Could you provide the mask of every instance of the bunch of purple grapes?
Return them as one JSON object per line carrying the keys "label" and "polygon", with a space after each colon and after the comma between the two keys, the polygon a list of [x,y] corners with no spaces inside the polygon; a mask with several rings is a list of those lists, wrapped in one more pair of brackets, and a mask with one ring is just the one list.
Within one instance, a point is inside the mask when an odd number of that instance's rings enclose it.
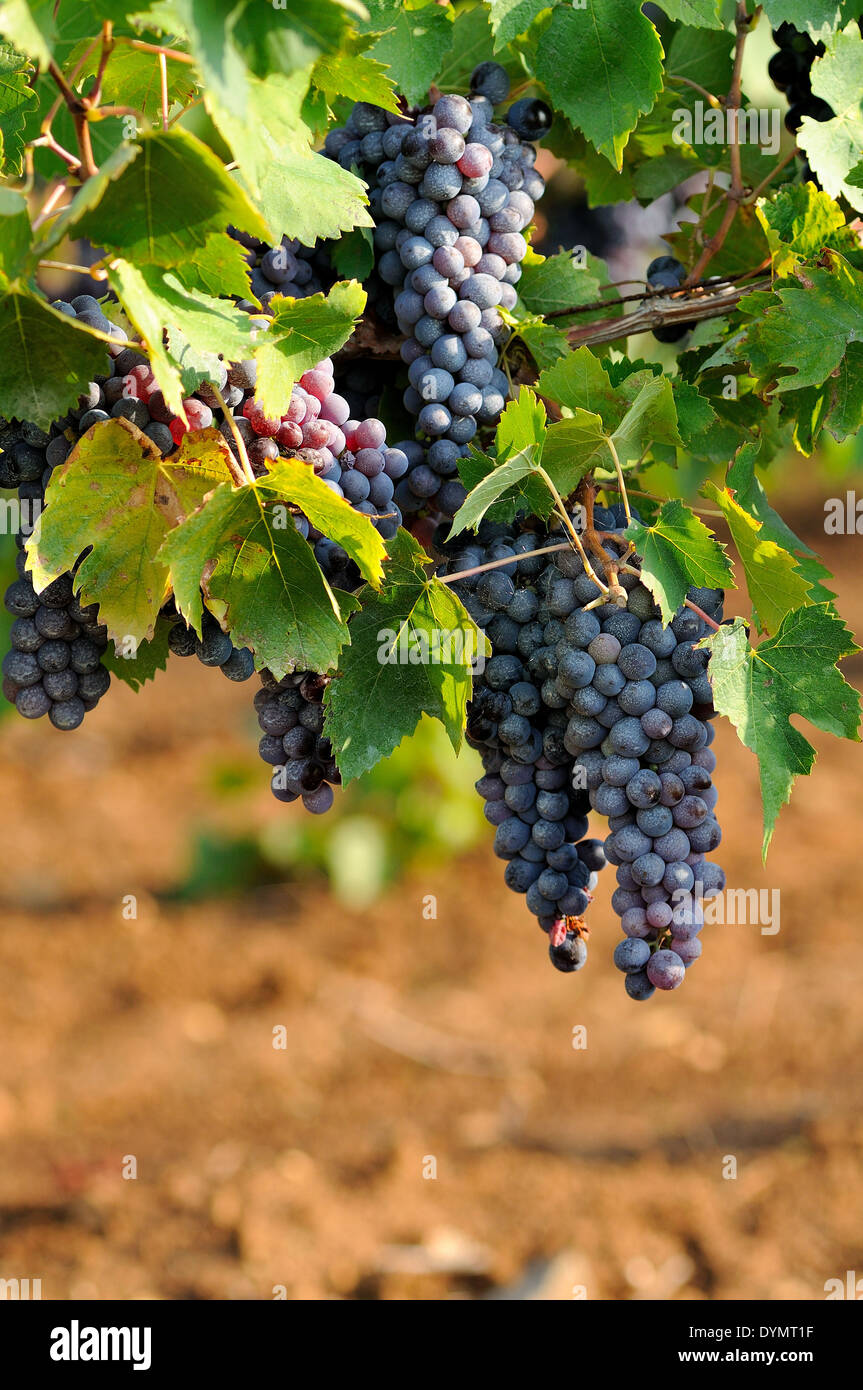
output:
{"label": "bunch of purple grapes", "polygon": [[484,775],[475,786],[485,802],[485,817],[495,828],[494,854],[506,861],[505,882],[514,891],[525,895],[526,904],[548,936],[551,963],[566,973],[580,969],[587,959],[585,916],[605,858],[599,841],[588,836],[590,801],[587,786],[574,777],[574,758],[566,747],[567,703],[559,650],[565,645],[564,610],[552,583],[560,575],[547,556],[532,553],[564,538],[560,529],[533,530],[483,521],[474,544],[436,540],[447,556],[445,572],[452,575],[484,564],[503,562],[495,568],[455,581],[454,587],[474,621],[486,632],[494,655],[476,676],[468,713],[467,740],[482,753]]}
{"label": "bunch of purple grapes", "polygon": [[[631,573],[619,577],[628,598],[625,609],[606,602],[574,554],[565,553],[555,560],[578,606],[566,621],[566,644],[559,655],[569,697],[564,741],[582,783],[589,787],[591,808],[608,818],[610,833],[605,842],[605,859],[616,865],[618,886],[611,900],[626,936],[615,951],[615,964],[624,972],[627,994],[638,1001],[681,985],[686,970],[701,954],[700,932],[704,924],[703,899],[723,890],[723,871],[705,857],[720,844],[721,832],[714,814],[717,796],[710,777],[717,761],[712,751],[714,706],[708,671],[709,653],[697,644],[722,617],[722,591],[692,588],[688,596],[699,612],[684,605],[666,627],[647,588]],[[609,532],[624,530],[620,514],[598,510],[594,524]],[[627,550],[626,541],[608,538],[605,543],[609,560],[619,560]],[[635,568],[638,559],[629,555],[626,562]]]}
{"label": "bunch of purple grapes", "polygon": [[[299,299],[323,292],[330,287],[335,278],[324,244],[318,243],[313,247],[303,246],[297,238],[282,237],[279,245],[275,246],[230,226],[229,232],[246,250],[246,260],[250,270],[250,284],[265,313],[270,311],[273,298],[277,295]],[[251,300],[241,300],[238,305],[251,313],[257,312],[256,307]]]}
{"label": "bunch of purple grapes", "polygon": [[[37,594],[26,568],[25,544],[38,524],[52,471],[63,463],[73,447],[68,435],[80,435],[91,425],[93,412],[104,400],[106,386],[129,353],[119,342],[109,347],[111,373],[93,380],[75,408],[44,431],[31,422],[0,422],[0,487],[18,490],[20,521],[16,534],[18,578],[8,587],[3,602],[14,619],[10,634],[10,649],[2,660],[3,694],[23,717],[36,720],[47,715],[54,728],[65,731],[75,730],[108,690],[112,677],[102,661],[108,645],[107,629],[99,623],[97,605],[82,605],[73,590],[77,565]],[[80,295],[71,303],[55,301],[54,308],[119,340],[127,338],[123,329],[109,320],[93,296]]]}
{"label": "bunch of purple grapes", "polygon": [[347,168],[357,166],[371,185],[370,201],[376,222],[377,275],[392,289],[397,327],[406,336],[400,352],[410,376],[404,405],[416,419],[424,444],[409,451],[411,470],[396,493],[403,513],[428,508],[451,517],[466,495],[458,477],[458,461],[479,427],[496,425],[509,393],[509,382],[496,363],[507,330],[499,309],[512,310],[527,244],[524,235],[545,185],[534,167],[536,152],[532,143],[550,128],[551,114],[545,103],[528,97],[511,105],[504,126],[494,123],[494,105],[507,99],[510,83],[503,67],[490,61],[474,70],[470,98],[445,94],[432,107],[409,116],[396,116],[362,102],[356,105],[345,127],[328,134],[325,150]]}
{"label": "bunch of purple grapes", "polygon": [[331,677],[308,672],[292,674],[279,681],[265,670],[262,674],[262,685],[255,697],[255,706],[263,735],[259,744],[260,757],[273,767],[271,789],[277,800],[288,804],[301,798],[304,808],[314,814],[323,814],[331,808],[334,799],[333,786],[342,782],[329,739],[324,734],[323,696]]}
{"label": "bunch of purple grapes", "polygon": [[[454,586],[470,614],[492,643],[493,657],[475,681],[468,722],[468,739],[482,751],[485,775],[476,786],[486,801],[486,817],[496,826],[495,853],[508,861],[505,877],[549,935],[552,962],[563,970],[580,969],[587,957],[583,919],[599,868],[607,861],[617,865],[618,887],[611,900],[627,935],[614,954],[631,997],[644,1000],[656,991],[676,988],[701,951],[703,900],[724,888],[723,871],[705,859],[722,839],[715,815],[712,690],[707,672],[708,652],[697,645],[722,615],[721,590],[691,590],[690,600],[700,612],[683,606],[668,627],[636,572],[618,575],[627,607],[603,599],[576,550],[568,546],[547,557],[531,552],[566,539],[556,522],[545,532],[485,522],[474,545],[460,544],[454,554],[439,535],[449,575],[495,561],[512,561],[457,581]],[[638,567],[621,535],[627,525],[623,507],[595,508],[594,525],[605,533],[606,561]],[[610,833],[604,845],[587,837],[590,809],[608,818]]]}

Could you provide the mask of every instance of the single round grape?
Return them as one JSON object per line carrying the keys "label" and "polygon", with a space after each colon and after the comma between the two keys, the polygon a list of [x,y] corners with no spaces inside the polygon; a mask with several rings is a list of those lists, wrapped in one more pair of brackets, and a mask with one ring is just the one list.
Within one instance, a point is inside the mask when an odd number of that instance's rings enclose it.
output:
{"label": "single round grape", "polygon": [[445,319],[457,302],[456,292],[447,285],[442,286],[436,286],[429,290],[423,301],[426,314],[436,319]]}
{"label": "single round grape", "polygon": [[652,956],[646,968],[646,975],[651,984],[662,990],[669,990],[677,988],[682,982],[685,972],[684,963],[676,952],[666,949],[661,949]]}
{"label": "single round grape", "polygon": [[650,959],[651,954],[649,945],[644,941],[636,937],[628,937],[616,945],[613,955],[614,964],[621,971],[625,973],[642,970]]}
{"label": "single round grape", "polygon": [[455,130],[464,135],[469,131],[473,122],[473,115],[469,101],[462,96],[454,95],[444,95],[438,99],[433,108],[432,114],[439,130],[442,128]]}
{"label": "single round grape", "polygon": [[[432,345],[430,351],[431,362],[436,366],[445,369],[450,373],[456,374],[464,367],[467,360],[467,354],[464,346],[458,335],[454,333],[444,333]],[[449,316],[450,322],[452,322],[453,309]]]}
{"label": "single round grape", "polygon": [[582,968],[587,958],[587,947],[582,937],[568,931],[565,938],[560,945],[555,946],[549,945],[549,956],[554,967],[564,973],[572,973]]}
{"label": "single round grape", "polygon": [[474,70],[471,76],[470,85],[471,93],[486,98],[492,105],[496,105],[506,100],[510,90],[510,80],[504,67],[490,59],[479,64]]}

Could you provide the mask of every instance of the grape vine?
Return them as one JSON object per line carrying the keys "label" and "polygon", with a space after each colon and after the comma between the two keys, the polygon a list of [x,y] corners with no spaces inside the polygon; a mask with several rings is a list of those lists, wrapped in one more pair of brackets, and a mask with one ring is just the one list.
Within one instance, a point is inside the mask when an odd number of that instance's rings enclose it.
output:
{"label": "grape vine", "polygon": [[[601,869],[615,867],[611,906],[624,932],[612,955],[633,1000],[676,989],[698,957],[710,901],[723,893],[713,730],[725,716],[760,762],[766,852],[781,808],[815,753],[792,719],[856,740],[859,707],[837,664],[857,649],[838,613],[827,567],[774,510],[766,489],[789,455],[853,440],[863,419],[861,25],[806,22],[792,0],[755,8],[587,0],[586,6],[377,2],[373,12],[324,0],[305,16],[240,0],[227,33],[202,15],[185,28],[179,10],[1,3],[0,238],[0,477],[18,546],[2,692],[22,717],[71,732],[118,681],[139,689],[173,658],[196,658],[239,684],[255,679],[260,752],[276,800],[319,815],[336,805],[335,789],[372,769],[430,714],[483,761],[477,785],[505,882],[539,924],[557,970],[581,972],[591,936],[608,938]],[[551,181],[577,180],[592,207],[621,203],[646,225],[674,190],[681,210],[619,275],[583,247],[560,248]],[[787,103],[781,145],[752,96],[752,33],[769,22],[775,45],[766,74]],[[735,562],[749,596],[744,616],[724,617]]]}

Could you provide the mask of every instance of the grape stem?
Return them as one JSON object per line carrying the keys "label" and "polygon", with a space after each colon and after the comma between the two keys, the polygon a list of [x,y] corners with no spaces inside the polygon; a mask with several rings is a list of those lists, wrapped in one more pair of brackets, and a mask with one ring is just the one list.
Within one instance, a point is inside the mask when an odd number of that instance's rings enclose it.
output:
{"label": "grape stem", "polygon": [[696,604],[691,600],[687,598],[684,602],[684,606],[697,614],[712,630],[718,632],[721,626],[714,620]]}
{"label": "grape stem", "polygon": [[[626,604],[626,594],[619,582],[620,562],[612,561],[602,544],[603,534],[596,529],[594,522],[594,504],[597,488],[592,478],[585,478],[579,485],[576,496],[585,514],[584,536],[587,544],[601,562],[607,585],[606,592],[619,607]],[[604,593],[587,606],[597,606],[606,599]]]}
{"label": "grape stem", "polygon": [[589,577],[600,589],[603,593],[607,593],[607,587],[597,576],[591,564],[590,560],[579,536],[574,527],[561,497],[555,484],[544,468],[540,465],[535,470],[539,476],[543,478],[554,499],[557,512],[571,538],[572,542],[582,559],[585,570]]}
{"label": "grape stem", "polygon": [[[49,72],[69,110],[74,124],[79,153],[79,161],[75,172],[82,183],[98,172],[93,154],[88,121],[88,109],[87,99],[78,96],[68,82],[56,61],[52,59],[49,68]],[[42,142],[49,144],[58,153],[61,149],[48,130],[43,130],[43,136],[48,138]]]}
{"label": "grape stem", "polygon": [[158,56],[160,75],[161,101],[161,109],[163,130],[167,131],[169,126],[169,113],[167,67],[165,52],[162,50]]}
{"label": "grape stem", "polygon": [[[646,287],[642,292],[619,296],[613,299],[602,299],[586,304],[551,310],[545,314],[545,318],[568,317],[594,312],[611,306],[633,302],[646,302],[652,299],[661,299],[667,296],[667,289]],[[688,287],[690,291],[703,290],[713,292],[761,273],[771,262],[767,257],[760,265],[745,271],[708,279]],[[638,281],[623,281],[616,284],[647,283]],[[608,288],[617,287],[609,284]]]}
{"label": "grape stem", "polygon": [[661,307],[653,308],[647,305],[633,313],[621,317],[599,320],[582,328],[567,330],[567,338],[571,346],[613,342],[631,335],[646,332],[662,325],[724,316],[732,310],[743,296],[753,291],[771,288],[771,281],[766,278],[745,286],[730,286],[715,293],[709,292],[698,298],[676,296]]}
{"label": "grape stem", "polygon": [[98,68],[92,85],[86,97],[87,103],[94,108],[100,105],[104,74],[114,46],[113,37],[113,25],[111,21],[105,20],[102,26],[101,40],[102,49]]}
{"label": "grape stem", "polygon": [[682,84],[691,88],[703,96],[711,107],[719,109],[722,104],[721,100],[698,83],[686,77],[676,74],[667,74],[667,81]]}
{"label": "grape stem", "polygon": [[33,223],[33,231],[37,230],[55,211],[60,200],[69,190],[65,181],[59,181],[48,196]]}
{"label": "grape stem", "polygon": [[567,541],[529,551],[514,557],[505,557],[494,561],[490,561],[446,576],[437,576],[441,583],[448,584],[494,569],[510,565],[537,556],[572,549],[570,542]]}
{"label": "grape stem", "polygon": [[737,0],[735,19],[736,39],[731,83],[723,104],[726,111],[734,113],[730,123],[729,138],[729,153],[731,169],[731,185],[725,193],[726,205],[718,228],[715,234],[707,240],[701,253],[685,283],[687,287],[701,278],[707,265],[723,245],[734,221],[739,207],[745,196],[745,189],[742,176],[741,149],[739,141],[739,113],[742,103],[741,80],[745,43],[750,30],[750,17],[747,12],[746,0]]}
{"label": "grape stem", "polygon": [[50,132],[45,132],[30,142],[32,147],[44,147],[49,149],[65,162],[72,173],[77,173],[80,167],[80,162],[77,156],[66,150],[55,138]]}
{"label": "grape stem", "polygon": [[606,441],[613,460],[618,482],[619,491],[621,495],[625,513],[627,524],[631,523],[632,517],[627,492],[619,457],[615,446],[611,437],[607,437]]}
{"label": "grape stem", "polygon": [[226,404],[219,389],[213,382],[210,386],[234,439],[239,457],[240,469],[236,464],[230,449],[228,450],[229,458],[228,465],[235,480],[240,487],[248,483],[254,485],[256,479],[249,460],[244,441],[232,414]]}
{"label": "grape stem", "polygon": [[161,45],[157,45],[141,40],[134,39],[128,36],[116,35],[114,41],[116,43],[125,43],[136,50],[156,54],[164,54],[165,58],[174,61],[193,65],[195,60],[191,55],[179,50]]}
{"label": "grape stem", "polygon": [[768,186],[772,181],[800,152],[796,145],[781,159],[773,169],[747,196],[745,200],[746,203],[753,203]]}
{"label": "grape stem", "polygon": [[[719,519],[724,519],[724,515],[721,511],[702,507],[690,502],[688,504],[692,510],[702,515],[705,515]],[[640,489],[630,487],[629,492],[634,495],[647,498],[658,503],[662,503],[665,499],[647,491]],[[612,491],[618,490],[611,482],[603,484],[603,488]]]}
{"label": "grape stem", "polygon": [[107,273],[104,268],[82,265],[63,261],[40,259],[38,263],[40,269],[57,269],[87,275],[96,280],[107,280]]}

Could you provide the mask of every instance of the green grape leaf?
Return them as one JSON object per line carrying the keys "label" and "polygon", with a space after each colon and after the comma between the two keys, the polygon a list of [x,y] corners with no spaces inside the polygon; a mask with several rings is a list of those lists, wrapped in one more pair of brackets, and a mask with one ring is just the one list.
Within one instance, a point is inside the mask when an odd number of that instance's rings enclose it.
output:
{"label": "green grape leaf", "polygon": [[816,35],[823,29],[833,30],[840,26],[856,8],[854,4],[849,5],[849,0],[766,0],[764,8],[772,28],[776,28],[783,22],[788,22],[800,31]]}
{"label": "green grape leaf", "polygon": [[641,114],[650,110],[662,88],[662,47],[655,29],[646,17],[626,0],[586,0],[586,6],[577,10],[563,6],[554,9],[550,23],[540,36],[536,51],[535,70],[538,79],[543,82],[555,107],[561,111],[618,170],[622,167],[622,151]]}
{"label": "green grape leaf", "polygon": [[598,357],[583,345],[542,373],[537,384],[539,394],[574,412],[579,409],[598,413],[615,424],[626,408]]}
{"label": "green grape leaf", "polygon": [[394,84],[410,104],[423,103],[452,42],[452,13],[450,7],[442,8],[435,4],[426,4],[419,8],[394,7],[386,0],[364,0],[371,19],[357,25],[361,32],[371,32],[379,34],[369,51],[369,56],[388,67]]}
{"label": "green grape leaf", "polygon": [[375,588],[379,587],[383,576],[383,563],[386,553],[386,545],[369,517],[357,511],[342,497],[332,491],[314,472],[310,466],[295,458],[276,462],[261,481],[261,493],[266,496],[277,496],[299,508],[313,526],[342,547],[356,564],[366,582]]}
{"label": "green grape leaf", "polygon": [[[581,456],[580,463],[588,464],[585,472],[600,465],[607,469],[613,468],[612,445],[621,462],[639,457],[649,443],[662,443],[682,447],[670,379],[654,374],[652,367],[631,372],[613,386],[607,371],[588,348],[581,347],[542,373],[538,383],[539,393],[575,413],[575,429],[570,428],[574,422],[565,419],[550,426],[543,461],[563,456],[568,449]],[[599,430],[593,422],[600,419]]]}
{"label": "green grape leaf", "polygon": [[565,332],[536,315],[515,313],[508,320],[518,338],[522,341],[534,360],[540,372],[550,367],[557,361],[569,353],[569,344]]}
{"label": "green grape leaf", "polygon": [[863,420],[863,342],[850,342],[842,361],[821,386],[786,393],[783,398],[784,406],[795,415],[794,441],[797,448],[804,454],[811,454],[823,429],[827,429],[840,442],[858,431]]}
{"label": "green grape leaf", "polygon": [[503,48],[519,35],[526,32],[538,16],[549,7],[549,0],[489,0],[490,21],[495,40],[495,51]]}
{"label": "green grape leaf", "polygon": [[634,520],[630,522],[625,534],[642,558],[642,582],[647,586],[661,610],[663,622],[667,625],[685,600],[689,587],[735,588],[733,573],[723,545],[682,501],[673,498],[663,504],[654,523],[648,527]]}
{"label": "green grape leaf", "polygon": [[54,11],[56,7],[49,0],[6,0],[0,6],[0,32],[19,50],[25,53],[47,69],[53,56],[52,47],[56,34]]}
{"label": "green grape leaf", "polygon": [[670,19],[694,28],[723,29],[722,10],[722,0],[663,0],[662,8]]}
{"label": "green grape leaf", "polygon": [[671,191],[701,169],[700,162],[690,154],[680,150],[666,153],[649,159],[637,168],[632,178],[633,190],[641,203],[649,203]]}
{"label": "green grape leaf", "polygon": [[[457,9],[451,31],[451,41],[449,49],[438,71],[435,81],[438,88],[443,92],[467,94],[470,84],[470,78],[477,65],[489,59],[493,45],[489,8],[486,4],[480,4],[471,9]],[[521,72],[520,66],[510,58],[508,67],[512,76]],[[506,55],[501,55],[504,59],[503,66],[507,66]]]}
{"label": "green grape leaf", "polygon": [[470,456],[459,465],[459,473],[470,493],[454,519],[451,536],[468,527],[475,529],[486,513],[494,520],[512,520],[520,511],[547,518],[556,503],[550,482],[562,499],[566,499],[595,463],[598,452],[606,446],[599,417],[584,411],[546,427],[545,408],[528,387],[522,387],[516,400],[509,403],[500,421],[495,441],[496,456],[493,460],[471,445]]}
{"label": "green grape leaf", "polygon": [[[125,45],[117,45],[105,70],[102,87],[103,104],[126,106],[140,112],[152,121],[160,116],[162,107],[160,64],[157,54],[134,49]],[[169,109],[176,103],[184,107],[194,98],[198,86],[195,70],[190,64],[166,57],[167,90]],[[80,71],[75,84],[79,91],[98,71],[101,48],[96,47]],[[91,45],[83,39],[70,54],[68,62],[75,63]]]}
{"label": "green grape leaf", "polygon": [[[541,458],[542,465],[550,475],[562,497],[568,496],[583,477],[604,462],[610,462],[606,433],[599,415],[578,408],[572,416],[553,423],[549,426]],[[550,510],[548,498],[542,515]]]}
{"label": "green grape leaf", "polygon": [[518,288],[519,298],[526,309],[534,315],[543,316],[552,312],[580,306],[598,300],[600,278],[588,265],[580,266],[570,252],[563,252],[545,259],[532,254],[526,258]]}
{"label": "green grape leaf", "polygon": [[747,329],[743,342],[743,353],[761,382],[775,382],[775,392],[783,392],[820,384],[840,365],[850,343],[863,341],[863,274],[854,270],[845,259],[833,252],[824,252],[825,267],[804,272],[805,283],[783,284],[777,291],[771,308]]}
{"label": "green grape leaf", "polygon": [[221,360],[218,354],[193,348],[178,330],[171,328],[166,328],[167,354],[179,372],[181,394],[184,400],[196,391],[205,382],[212,383],[218,380]]}
{"label": "green grape leaf", "polygon": [[187,290],[197,292],[202,291],[207,295],[218,299],[229,295],[256,302],[256,297],[251,289],[245,248],[237,241],[225,233],[219,232],[208,237],[204,247],[197,251],[193,259],[172,267],[172,273],[180,279]]}
{"label": "green grape leaf", "polygon": [[364,183],[335,162],[311,150],[310,133],[302,119],[302,105],[307,93],[311,68],[286,75],[276,71],[263,80],[249,76],[247,95],[240,113],[223,104],[212,91],[206,98],[207,108],[238,163],[240,179],[258,205],[269,229],[269,240],[277,244],[283,234],[300,239],[301,243],[312,246],[317,238],[338,238],[341,232],[357,226],[372,226]]}
{"label": "green grape leaf", "polygon": [[44,235],[35,250],[41,256],[67,237],[75,238],[77,222],[88,212],[96,208],[110,186],[141,154],[141,145],[124,142],[116,148],[100,166],[99,170],[78,189],[67,208],[48,222]]}
{"label": "green grape leaf", "polygon": [[162,335],[166,323],[194,353],[212,354],[215,359],[221,352],[230,361],[245,360],[252,355],[256,335],[247,313],[235,307],[231,300],[213,298],[199,290],[189,291],[174,274],[146,264],[138,268],[119,258],[112,262],[108,278],[128,318],[146,344],[155,376],[170,408],[183,417],[181,386],[176,366],[163,346]]}
{"label": "green grape leaf", "polygon": [[366,293],[356,281],[336,283],[327,295],[318,294],[299,300],[277,295],[271,302],[272,321],[269,330],[258,337],[255,352],[258,367],[256,398],[267,412],[275,415],[289,399],[292,387],[303,373],[342,347],[352,334],[357,319],[365,307]]}
{"label": "green grape leaf", "polygon": [[153,638],[137,643],[128,641],[111,645],[103,657],[103,663],[112,674],[136,692],[155,677],[158,672],[166,670],[170,651],[167,638],[174,622],[160,615],[157,619]]}
{"label": "green grape leaf", "polygon": [[[640,386],[612,435],[612,441],[622,463],[639,457],[650,443],[657,443],[684,447],[678,430],[677,415],[671,381],[668,377],[650,375]],[[619,389],[626,391],[643,374],[637,373],[625,379]]]}
{"label": "green grape leaf", "polygon": [[[738,208],[732,232],[712,258],[710,266],[710,274],[731,275],[749,271],[767,258],[769,251],[763,227],[753,206],[743,205]],[[696,263],[705,239],[716,235],[721,221],[724,200],[720,199],[717,206],[707,213],[702,232],[696,232],[696,223],[692,221],[680,222],[678,231],[667,234],[665,239],[672,244],[675,255],[688,267]],[[688,201],[687,209],[700,216],[704,195],[697,195]]]}
{"label": "green grape leaf", "polygon": [[788,802],[796,776],[810,774],[815,760],[815,749],[790,722],[793,714],[826,732],[859,742],[859,695],[843,678],[837,667],[838,661],[859,651],[845,625],[826,604],[805,607],[787,615],[776,635],[751,648],[743,622],[737,618],[732,626],[723,626],[705,642],[710,650],[710,670],[715,708],[734,723],[742,742],[756,754],[759,762],[764,818],[762,854],[765,859],[779,811]]}
{"label": "green grape leaf", "polygon": [[821,582],[825,578],[831,578],[830,573],[807,544],[795,534],[771,505],[754,469],[762,446],[760,440],[740,446],[728,468],[726,481],[738,504],[761,524],[761,538],[773,541],[783,549],[795,555],[799,572],[810,585],[807,602],[831,602],[836,595]]}
{"label": "green grape leaf", "polygon": [[863,158],[863,41],[856,25],[852,24],[835,35],[827,52],[811,66],[812,93],[827,102],[835,113],[835,118],[822,123],[804,115],[797,141],[825,190],[835,198],[841,194],[859,212],[863,212],[863,193],[860,188],[846,181],[846,177]]}
{"label": "green grape leaf", "polygon": [[44,429],[74,406],[87,382],[108,369],[108,357],[103,336],[50,307],[16,280],[0,294],[0,358],[5,364],[0,380],[0,416],[32,421]]}
{"label": "green grape leaf", "polygon": [[845,230],[845,218],[841,209],[829,195],[809,183],[790,185],[780,190],[773,199],[759,201],[757,214],[763,226],[772,257],[772,268],[774,275],[781,278],[791,274],[800,261],[817,258],[824,246],[839,250],[853,249],[853,234]]}
{"label": "green grape leaf", "polygon": [[234,0],[169,0],[169,4],[156,1],[143,15],[137,16],[138,22],[166,33],[183,35],[202,77],[205,90],[216,94],[220,100],[242,114],[247,94],[247,63],[237,44],[235,32],[243,7]]}
{"label": "green grape leaf", "polygon": [[[489,508],[503,498],[520,500],[517,510],[524,510],[528,484],[537,482],[538,446],[532,443],[499,463],[486,459],[492,466],[481,480],[470,490],[466,499],[455,515],[448,540],[468,529],[476,530]],[[474,456],[480,452],[472,448],[470,455]],[[466,475],[460,470],[463,479]]]}
{"label": "green grape leaf", "polygon": [[[734,45],[733,35],[719,24],[713,32],[706,33],[688,24],[676,31],[671,38],[666,59],[666,69],[669,74],[695,82],[718,97],[727,92],[731,83],[733,64],[732,52]],[[676,107],[686,106],[693,110],[696,102],[704,103],[703,95],[684,83],[669,82]]]}
{"label": "green grape leaf", "polygon": [[37,591],[71,569],[83,552],[88,551],[76,572],[75,581],[83,602],[100,605],[100,618],[116,642],[149,640],[168,590],[168,568],[157,552],[169,530],[198,506],[206,494],[229,477],[227,445],[217,429],[189,432],[176,452],[163,460],[156,446],[128,420],[117,418],[94,425],[84,434],[64,463],[52,473],[39,526],[28,545],[28,559]]}
{"label": "green grape leaf", "polygon": [[31,244],[31,227],[26,200],[18,192],[0,186],[0,274],[11,280],[21,274],[29,256]]}
{"label": "green grape leaf", "polygon": [[112,287],[135,325],[148,352],[150,362],[158,387],[163,393],[166,405],[185,421],[185,413],[182,403],[185,391],[181,369],[169,350],[173,338],[169,329],[168,346],[163,342],[164,320],[154,305],[146,282],[140,269],[121,259],[115,259],[110,274]]}
{"label": "green grape leaf", "polygon": [[345,782],[353,780],[392,752],[406,735],[412,734],[424,712],[441,721],[456,752],[461,747],[473,660],[487,652],[487,642],[451,588],[426,574],[427,557],[415,539],[401,528],[390,546],[385,585],[379,594],[368,588],[360,591],[361,609],[350,620],[351,645],[342,656],[338,677],[329,684],[324,698],[326,735],[330,738]]}
{"label": "green grape leaf", "polygon": [[543,404],[529,387],[520,386],[517,398],[509,401],[502,414],[496,430],[495,443],[498,459],[503,459],[520,450],[535,445],[541,453],[546,434],[546,412]]}
{"label": "green grape leaf", "polygon": [[[334,665],[349,636],[343,610],[354,606],[350,595],[336,595],[317,564],[312,547],[299,535],[286,505],[296,469],[311,473],[305,465],[288,460],[250,485],[237,489],[226,483],[215,490],[193,514],[166,537],[159,556],[169,568],[176,604],[188,623],[200,634],[202,614],[201,586],[210,601],[224,610],[224,623],[236,644],[252,647],[259,668],[268,667],[279,679],[293,669],[325,671]],[[331,493],[334,502],[349,505]]]}
{"label": "green grape leaf", "polygon": [[375,251],[371,229],[366,227],[358,227],[345,234],[328,248],[330,260],[338,275],[343,279],[364,282],[375,266]]}
{"label": "green grape leaf", "polygon": [[365,101],[397,114],[399,109],[395,91],[384,64],[357,52],[341,52],[326,55],[317,61],[312,72],[312,82],[331,101],[340,96],[352,101]]}
{"label": "green grape leaf", "polygon": [[[347,37],[350,9],[357,17],[365,14],[365,6],[353,0],[316,0],[311,4],[306,0],[277,0],[272,6],[247,4],[238,16],[235,36],[237,45],[253,73],[262,78],[274,71],[290,72],[311,62],[320,54],[332,53],[341,47]],[[274,24],[270,8],[276,10],[277,20]]]}
{"label": "green grape leaf", "polygon": [[777,630],[787,613],[805,605],[809,600],[809,585],[800,573],[796,557],[763,533],[763,525],[739,504],[728,489],[721,489],[711,482],[707,482],[703,489],[704,496],[715,503],[723,513],[742,563],[753,608],[753,616],[760,630],[771,633]]}
{"label": "green grape leaf", "polygon": [[19,177],[23,172],[24,128],[29,116],[38,106],[38,96],[29,84],[34,67],[29,59],[18,52],[8,43],[0,42],[0,169],[5,176]]}
{"label": "green grape leaf", "polygon": [[137,266],[149,263],[165,266],[190,259],[196,247],[204,247],[209,236],[230,224],[264,238],[268,228],[239,185],[229,175],[216,155],[192,134],[176,126],[166,132],[143,133],[138,137],[139,156],[104,187],[100,200],[76,220],[77,233],[97,245],[116,249]]}
{"label": "green grape leaf", "polygon": [[678,380],[673,384],[673,395],[677,413],[678,426],[684,449],[696,454],[704,442],[704,438],[716,422],[717,416],[708,400],[690,383]]}

